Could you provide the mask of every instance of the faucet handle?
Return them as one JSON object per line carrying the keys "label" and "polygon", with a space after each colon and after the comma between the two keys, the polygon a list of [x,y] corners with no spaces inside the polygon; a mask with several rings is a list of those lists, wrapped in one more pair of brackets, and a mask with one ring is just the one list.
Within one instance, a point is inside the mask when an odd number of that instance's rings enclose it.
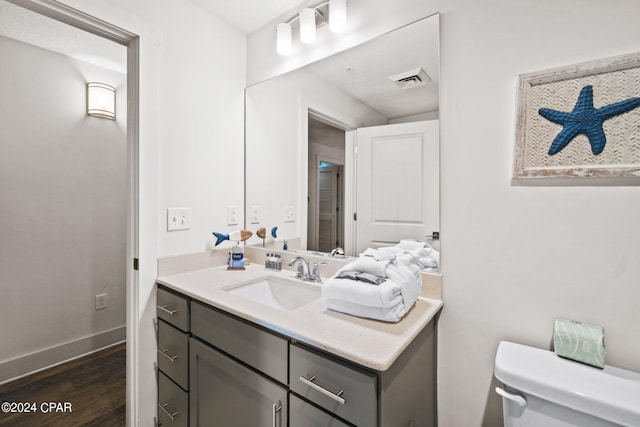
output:
{"label": "faucet handle", "polygon": [[319,271],[319,267],[322,265],[327,265],[327,263],[325,262],[314,262],[313,264],[313,268],[311,277],[312,281],[316,282],[320,282],[321,280],[320,274]]}

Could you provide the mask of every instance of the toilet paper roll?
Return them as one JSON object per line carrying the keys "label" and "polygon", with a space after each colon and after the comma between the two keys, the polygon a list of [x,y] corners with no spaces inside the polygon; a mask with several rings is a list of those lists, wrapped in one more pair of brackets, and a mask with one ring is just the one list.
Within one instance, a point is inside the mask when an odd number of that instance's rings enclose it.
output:
{"label": "toilet paper roll", "polygon": [[571,320],[557,318],[554,322],[554,328],[553,337],[555,353],[559,356],[600,368],[604,368],[606,351],[604,337],[604,329],[600,326],[587,324]]}

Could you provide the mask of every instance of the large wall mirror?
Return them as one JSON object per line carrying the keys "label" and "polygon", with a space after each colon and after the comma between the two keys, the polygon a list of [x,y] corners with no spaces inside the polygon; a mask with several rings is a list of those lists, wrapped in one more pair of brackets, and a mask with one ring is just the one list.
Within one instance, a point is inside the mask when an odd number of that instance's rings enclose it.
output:
{"label": "large wall mirror", "polygon": [[[401,239],[426,240],[439,247],[431,237],[439,228],[439,19],[436,14],[392,31],[353,48],[304,67],[248,87],[246,93],[245,227],[255,234],[247,243],[282,249],[283,240],[288,240],[289,248],[323,252],[342,246],[347,255],[355,256],[366,248],[393,245]],[[277,226],[277,238],[258,239],[254,232],[263,227],[268,231]]]}

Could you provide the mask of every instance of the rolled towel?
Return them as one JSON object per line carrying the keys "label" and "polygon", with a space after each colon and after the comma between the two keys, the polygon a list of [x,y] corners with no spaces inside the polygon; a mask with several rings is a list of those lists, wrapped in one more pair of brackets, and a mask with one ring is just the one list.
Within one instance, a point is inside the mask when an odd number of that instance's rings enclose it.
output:
{"label": "rolled towel", "polygon": [[392,307],[403,303],[402,287],[390,280],[387,280],[379,285],[375,285],[348,279],[334,278],[327,279],[322,288],[322,294],[325,299],[341,300],[356,303],[363,306],[383,308]]}
{"label": "rolled towel", "polygon": [[398,322],[405,315],[407,311],[402,303],[396,305],[391,307],[371,307],[362,305],[348,301],[327,298],[325,301],[328,309],[354,316],[367,318],[389,322]]}
{"label": "rolled towel", "polygon": [[386,267],[392,262],[392,259],[376,260],[375,258],[367,256],[363,256],[346,265],[338,271],[337,276],[344,272],[362,272],[371,274],[375,276],[386,277],[385,272]]}

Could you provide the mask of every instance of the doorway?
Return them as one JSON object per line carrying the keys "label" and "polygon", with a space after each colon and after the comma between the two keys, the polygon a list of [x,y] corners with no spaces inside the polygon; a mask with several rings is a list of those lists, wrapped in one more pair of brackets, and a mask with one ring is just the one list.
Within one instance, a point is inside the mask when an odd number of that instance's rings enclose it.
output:
{"label": "doorway", "polygon": [[[108,23],[108,19],[99,19],[55,1],[45,0],[8,0],[5,4],[15,4],[40,16],[49,18],[57,24],[68,25],[76,29],[115,43],[125,50],[125,93],[120,110],[123,114],[120,132],[124,142],[122,155],[124,167],[120,171],[121,186],[124,187],[124,208],[120,210],[120,231],[123,235],[119,256],[122,261],[122,272],[119,280],[124,281],[124,305],[119,307],[120,313],[125,315],[126,332],[122,335],[122,329],[115,331],[127,340],[127,399],[131,404],[137,397],[137,381],[138,345],[135,339],[138,335],[138,272],[134,271],[133,259],[138,258],[139,176],[138,134],[139,124],[139,37]],[[89,264],[78,260],[66,271],[73,275],[77,270],[100,270],[101,259]],[[54,122],[49,114],[41,115],[34,114],[27,122],[34,127],[41,127]],[[67,223],[63,214],[62,220],[30,225],[55,228],[74,227],[73,221]],[[94,222],[87,227],[91,230],[98,230],[103,217],[113,212],[101,210],[96,216],[89,220]],[[93,295],[99,293],[92,289],[88,298],[86,296],[76,305],[95,310]],[[59,288],[51,285],[43,287],[38,294],[46,298],[61,292]],[[138,414],[135,405],[127,405],[127,416],[128,424],[134,424]],[[67,359],[92,350],[82,345],[66,356]],[[78,244],[72,239],[60,238],[58,242],[59,247],[66,247]],[[29,267],[33,270],[39,270],[44,277],[51,272],[35,263]],[[96,235],[85,238],[94,244],[92,250],[100,246],[100,238]],[[68,159],[67,166],[79,167],[84,166],[81,161]],[[83,117],[78,119],[76,124],[87,124],[89,119],[97,121],[101,119]],[[96,346],[91,336],[84,340],[88,346]],[[65,308],[59,308],[57,320],[65,316]],[[106,298],[100,302],[110,304],[109,290]],[[53,86],[65,94],[61,84]],[[78,201],[93,202],[83,197],[78,197]],[[90,137],[83,148],[90,149]],[[45,257],[47,252],[43,250],[36,254]],[[54,110],[59,104],[54,103],[50,107]],[[100,168],[105,165],[101,163],[92,167]],[[71,149],[66,152],[73,155],[77,154]],[[63,97],[58,102],[64,103],[68,101]],[[68,299],[74,298],[75,294],[71,292]],[[76,185],[84,185],[79,178]],[[64,171],[65,165],[61,164],[59,169]],[[77,101],[72,94],[72,103]],[[92,5],[87,5],[86,9],[92,9]],[[84,99],[84,92],[79,95]],[[40,323],[41,329],[46,327]],[[99,292],[104,288],[98,287]],[[74,305],[73,301],[67,303]]]}
{"label": "doorway", "polygon": [[312,251],[329,252],[337,247],[344,247],[344,213],[345,191],[344,177],[345,157],[345,131],[319,119],[314,115],[310,113],[308,119],[308,170],[307,249]]}

